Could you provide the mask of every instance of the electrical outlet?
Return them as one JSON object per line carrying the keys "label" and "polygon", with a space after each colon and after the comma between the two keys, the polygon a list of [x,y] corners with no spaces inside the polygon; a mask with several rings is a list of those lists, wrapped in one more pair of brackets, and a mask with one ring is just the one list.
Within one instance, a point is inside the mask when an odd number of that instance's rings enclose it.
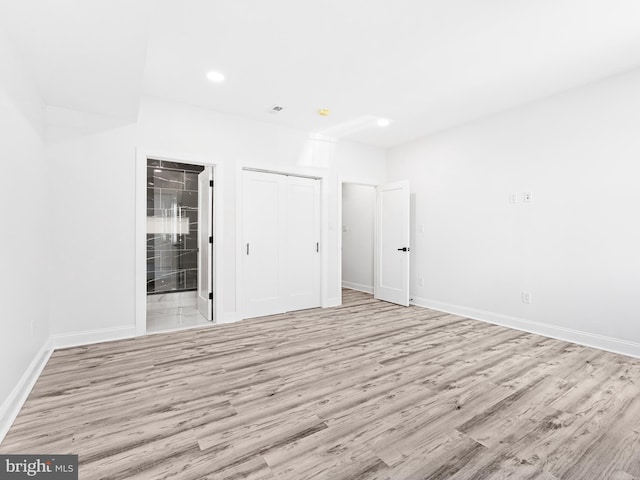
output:
{"label": "electrical outlet", "polygon": [[424,287],[424,281],[423,277],[419,277],[418,280],[418,286],[422,287],[423,285]]}
{"label": "electrical outlet", "polygon": [[523,291],[522,294],[522,303],[529,304],[531,303],[531,293],[526,291]]}
{"label": "electrical outlet", "polygon": [[532,202],[533,198],[532,197],[532,193],[530,192],[524,192],[523,195],[523,202],[528,202],[526,203]]}
{"label": "electrical outlet", "polygon": [[517,203],[518,193],[516,192],[510,192],[509,195],[509,203],[513,204]]}

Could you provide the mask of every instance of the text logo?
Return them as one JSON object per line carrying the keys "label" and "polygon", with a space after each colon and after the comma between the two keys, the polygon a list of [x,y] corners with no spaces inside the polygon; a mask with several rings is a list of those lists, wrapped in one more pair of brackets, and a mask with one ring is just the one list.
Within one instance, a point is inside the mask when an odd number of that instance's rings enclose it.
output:
{"label": "text logo", "polygon": [[38,479],[57,480],[78,480],[78,455],[0,455],[0,480]]}

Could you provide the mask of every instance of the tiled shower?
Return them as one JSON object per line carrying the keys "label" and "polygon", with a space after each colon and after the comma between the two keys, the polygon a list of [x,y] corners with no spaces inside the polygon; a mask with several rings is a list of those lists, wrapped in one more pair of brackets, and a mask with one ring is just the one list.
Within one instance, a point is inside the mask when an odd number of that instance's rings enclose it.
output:
{"label": "tiled shower", "polygon": [[197,245],[198,223],[198,175],[204,168],[203,166],[149,159],[147,163],[147,295],[192,291],[197,290]]}

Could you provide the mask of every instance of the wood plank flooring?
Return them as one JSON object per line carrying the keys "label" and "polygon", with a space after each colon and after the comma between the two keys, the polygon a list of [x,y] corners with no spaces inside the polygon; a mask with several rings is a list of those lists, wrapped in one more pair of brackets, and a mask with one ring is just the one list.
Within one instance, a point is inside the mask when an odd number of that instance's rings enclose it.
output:
{"label": "wood plank flooring", "polygon": [[640,479],[640,360],[618,355],[418,307],[405,308],[374,300],[370,295],[345,290],[343,307],[305,311],[224,325],[55,351],[0,449],[1,453],[79,454],[81,479],[238,479],[261,480],[345,479],[372,480],[462,479],[623,480]]}

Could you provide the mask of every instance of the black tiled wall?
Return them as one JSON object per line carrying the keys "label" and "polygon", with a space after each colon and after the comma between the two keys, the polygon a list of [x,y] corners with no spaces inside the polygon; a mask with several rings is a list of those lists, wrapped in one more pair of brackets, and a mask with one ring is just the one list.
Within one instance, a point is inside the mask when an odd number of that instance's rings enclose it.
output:
{"label": "black tiled wall", "polygon": [[172,218],[176,216],[189,219],[189,234],[168,233],[147,234],[147,293],[151,294],[195,290],[197,286],[197,264],[198,204],[198,173],[204,170],[203,166],[149,159],[147,163],[147,217],[155,217]]}

